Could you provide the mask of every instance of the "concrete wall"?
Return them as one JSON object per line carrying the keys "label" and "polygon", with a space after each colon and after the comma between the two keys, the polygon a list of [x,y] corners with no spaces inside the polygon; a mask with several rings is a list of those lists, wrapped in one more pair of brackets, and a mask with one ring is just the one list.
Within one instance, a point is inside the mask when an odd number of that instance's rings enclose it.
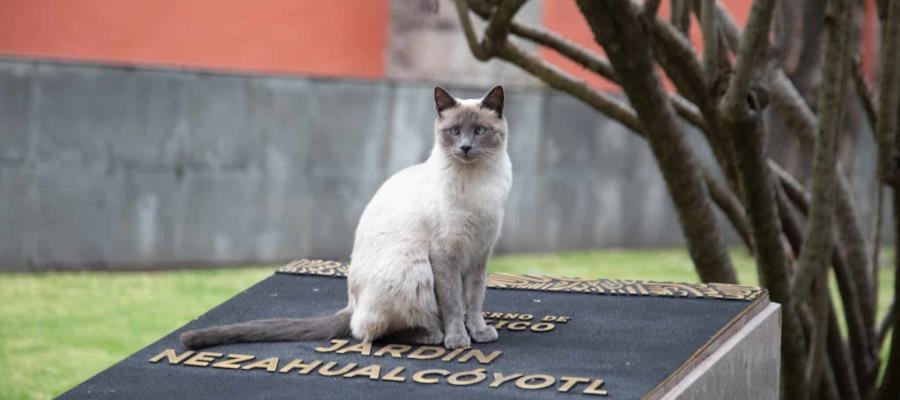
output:
{"label": "concrete wall", "polygon": [[[432,146],[432,88],[431,84],[321,80],[290,77],[240,75],[53,63],[0,59],[0,269],[13,270],[52,268],[142,268],[177,265],[273,262],[304,257],[347,259],[356,222],[371,195],[386,177],[406,166],[424,160]],[[571,98],[546,89],[510,87],[506,106],[515,179],[499,251],[541,251],[598,247],[677,245],[683,240],[657,167],[643,140]],[[458,96],[480,97],[482,89],[450,88]],[[706,161],[711,158],[696,133],[691,134]]]}

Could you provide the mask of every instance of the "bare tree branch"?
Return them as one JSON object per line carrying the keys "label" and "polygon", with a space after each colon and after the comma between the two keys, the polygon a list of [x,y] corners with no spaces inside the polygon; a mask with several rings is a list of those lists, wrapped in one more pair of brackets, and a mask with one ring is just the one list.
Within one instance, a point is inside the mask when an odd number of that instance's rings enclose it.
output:
{"label": "bare tree branch", "polygon": [[[842,339],[840,327],[836,315],[833,311],[829,316],[828,323],[829,358],[835,371],[836,378],[839,382],[838,388],[841,394],[841,398],[847,400],[858,400],[862,397],[858,388],[859,384],[846,344]],[[835,310],[833,302],[830,309]]]}
{"label": "bare tree branch", "polygon": [[[556,33],[542,28],[525,25],[512,21],[510,25],[510,32],[516,35],[549,48],[570,59],[585,68],[613,82],[617,82],[612,66],[604,59],[594,54],[588,50],[562,37]],[[675,109],[681,117],[705,132],[708,128],[698,108],[682,97],[677,95],[671,95],[670,99]],[[476,14],[486,19],[490,17],[490,7],[484,3],[470,0],[469,5]]]}
{"label": "bare tree branch", "polygon": [[511,31],[514,34],[549,48],[570,59],[587,69],[611,81],[617,81],[613,69],[606,60],[594,54],[588,50],[569,41],[554,32],[540,28],[516,23],[513,23]]}
{"label": "bare tree branch", "polygon": [[877,336],[877,348],[881,348],[884,344],[888,333],[891,329],[892,323],[895,317],[896,309],[896,299],[894,299],[889,306],[887,310],[883,319],[879,325]]}
{"label": "bare tree branch", "polygon": [[684,34],[688,34],[690,27],[690,16],[691,2],[694,0],[671,0],[670,15],[671,24]]}
{"label": "bare tree branch", "polygon": [[790,291],[790,272],[781,240],[782,229],[776,204],[776,197],[763,147],[763,137],[758,119],[745,119],[740,121],[733,121],[725,125],[737,132],[734,137],[739,175],[744,188],[744,202],[751,225],[758,270],[761,284],[769,289],[773,300],[782,304],[783,312],[782,346],[783,350],[782,365],[782,398],[801,398],[805,390],[805,345],[797,314],[797,308]]}
{"label": "bare tree branch", "polygon": [[888,14],[883,26],[883,40],[881,52],[881,88],[879,98],[878,115],[876,127],[879,146],[878,159],[879,175],[882,180],[895,186],[895,188],[900,187],[900,178],[896,158],[897,152],[895,148],[896,136],[899,135],[897,111],[900,104],[900,6],[896,1],[888,2]]}
{"label": "bare tree branch", "polygon": [[507,41],[497,49],[497,56],[516,65],[541,78],[551,86],[568,93],[581,100],[602,113],[616,120],[636,132],[643,132],[643,128],[634,111],[627,105],[606,94],[591,88],[584,80],[577,79],[550,63],[537,56],[530,54],[514,44]]}
{"label": "bare tree branch", "polygon": [[737,28],[737,24],[732,17],[728,10],[717,1],[716,3],[717,11],[717,19],[722,30],[729,48],[736,53],[740,45],[740,38],[741,34]]}
{"label": "bare tree branch", "polygon": [[680,92],[703,109],[702,101],[708,92],[704,76],[703,67],[690,41],[672,25],[655,16],[649,17],[644,16],[643,20],[647,26],[650,36],[652,48],[657,61],[664,69]]}
{"label": "bare tree branch", "polygon": [[[866,79],[862,70],[861,61],[858,54],[854,59],[852,65],[852,75],[857,94],[863,107],[868,122],[872,130],[873,134],[876,132],[877,122],[877,114],[874,97],[873,97],[871,89]],[[875,134],[876,143],[878,138]]]}
{"label": "bare tree branch", "polygon": [[[835,215],[839,229],[839,246],[847,248],[848,265],[855,272],[849,275],[855,281],[854,286],[859,286],[859,290],[853,291],[864,298],[874,296],[874,288],[869,270],[870,263],[865,236],[862,231],[853,202],[853,193],[839,162],[836,167],[838,179],[834,194],[836,206]],[[819,126],[819,121],[802,97],[781,69],[777,69],[772,75],[771,83],[773,108],[784,117],[785,123],[793,134],[797,135],[805,147],[810,147],[815,143]],[[776,170],[788,194],[796,204],[801,204],[802,197],[798,194],[805,192],[802,186],[791,178],[789,174]],[[737,27],[723,18],[719,18],[726,30],[733,34],[737,31]],[[874,309],[874,302],[865,302],[865,306],[860,312],[870,316]],[[866,329],[873,333],[874,327],[870,324],[865,324]]]}
{"label": "bare tree branch", "polygon": [[799,254],[802,248],[802,244],[804,239],[803,226],[801,221],[784,190],[777,177],[773,177],[774,182],[773,184],[778,215],[780,219],[782,230],[790,245],[793,254]]}
{"label": "bare tree branch", "polygon": [[[614,71],[608,61],[591,52],[591,51],[568,40],[556,33],[539,27],[521,24],[515,21],[509,21],[509,31],[513,34],[529,40],[540,45],[547,47],[568,58],[589,70],[612,81],[616,80]],[[468,5],[480,18],[490,21],[491,15],[491,6],[485,2],[474,0],[469,0]]]}
{"label": "bare tree branch", "polygon": [[771,0],[754,0],[738,50],[733,74],[723,99],[721,107],[725,114],[740,115],[746,112],[746,100],[749,93],[751,81],[754,77],[754,72],[764,58],[763,54],[768,47],[769,33],[775,2]]}
{"label": "bare tree branch", "polygon": [[469,15],[469,9],[464,0],[454,0],[459,18],[468,44],[471,52],[476,59],[483,61],[490,59],[491,55],[481,47],[481,42],[478,40]]}
{"label": "bare tree branch", "polygon": [[795,178],[782,168],[773,160],[769,159],[768,162],[768,166],[773,173],[775,173],[785,192],[792,202],[804,215],[808,215],[809,209],[810,197],[801,183],[797,182]]}
{"label": "bare tree branch", "polygon": [[703,116],[697,106],[678,94],[670,94],[670,100],[677,113],[688,122],[700,130],[709,137],[710,133],[709,134],[710,129],[707,124]]}
{"label": "bare tree branch", "polygon": [[705,169],[703,171],[705,181],[712,199],[733,225],[736,231],[741,238],[748,250],[752,253],[754,252],[751,230],[743,205],[734,193],[729,190],[725,185],[721,183],[713,176],[709,170]]}
{"label": "bare tree branch", "polygon": [[824,368],[827,364],[827,331],[828,317],[831,312],[830,307],[830,299],[828,289],[828,274],[822,274],[817,276],[813,286],[812,301],[814,324],[809,347],[810,355],[808,359],[806,373],[806,381],[808,382],[809,394],[809,398],[817,398],[822,380],[823,376]]}
{"label": "bare tree branch", "polygon": [[824,383],[821,387],[820,397],[824,398],[826,400],[841,400],[841,396],[838,391],[838,387],[836,375],[831,366],[830,357],[825,357],[829,359],[825,359],[826,367],[824,373]]}
{"label": "bare tree branch", "polygon": [[[855,370],[851,360],[850,353],[842,338],[835,313],[831,312],[828,317],[828,347],[829,361],[836,379],[839,383],[838,388],[841,399],[859,399],[860,397]],[[800,253],[805,238],[802,225],[788,201],[788,197],[784,189],[785,185],[778,185],[777,196],[778,212],[781,219],[784,232],[795,252]],[[846,273],[847,269],[843,254],[836,248],[831,257],[836,272]],[[846,311],[845,314],[851,314],[855,312],[855,320],[862,321],[858,311]],[[808,209],[808,199],[801,197],[801,204],[797,204]],[[809,331],[814,330],[811,315],[805,324],[809,326]],[[781,169],[770,160],[773,172]],[[831,310],[835,310],[833,302],[828,304]]]}
{"label": "bare tree branch", "polygon": [[[875,177],[875,185],[876,189],[875,198],[875,203],[873,207],[873,216],[871,240],[872,247],[870,259],[871,265],[871,271],[872,293],[870,300],[874,305],[877,310],[879,278],[879,273],[881,262],[882,237],[884,214],[883,210],[884,196],[884,187],[876,175]],[[879,347],[877,341],[873,344],[876,354]]]}
{"label": "bare tree branch", "polygon": [[[854,272],[848,264],[847,259],[837,241],[840,236],[840,230],[833,226],[829,236],[832,241],[832,252],[830,260],[833,267],[843,303],[845,317],[852,351],[852,360],[855,371],[854,375],[862,378],[861,374],[868,374],[873,372],[873,355],[869,339],[869,332],[863,314],[862,300],[854,276]],[[792,203],[806,216],[809,211],[810,197],[800,183],[778,166],[775,162],[770,160],[769,167],[778,177],[786,197],[790,198]],[[792,231],[797,229],[795,225],[786,225],[784,230],[790,239],[795,236],[805,239],[805,232],[798,235]],[[783,212],[781,204],[778,211]],[[782,216],[783,225],[785,220]]]}
{"label": "bare tree branch", "polygon": [[719,77],[718,65],[719,63],[719,57],[718,53],[719,47],[716,0],[702,0],[700,16],[703,38],[703,64],[708,87],[714,87]]}
{"label": "bare tree branch", "polygon": [[860,310],[869,338],[874,337],[874,329],[876,309],[876,293],[871,272],[871,260],[869,256],[869,248],[862,224],[862,219],[857,210],[853,188],[846,174],[841,173],[841,164],[837,163],[834,212],[835,212],[835,222],[838,227],[838,239],[846,253],[852,273],[851,278],[851,283],[858,288],[857,292],[861,306]]}
{"label": "bare tree branch", "polygon": [[[836,168],[838,178],[834,189],[835,215],[838,228],[838,245],[846,249],[849,267],[855,272],[849,275],[859,289],[853,292],[864,298],[874,297],[874,286],[870,271],[870,261],[865,236],[859,223],[859,216],[853,201],[853,191],[838,161]],[[785,122],[792,132],[808,147],[815,142],[820,123],[809,107],[782,70],[778,69],[772,76],[772,91],[773,107],[781,114],[785,116]],[[779,175],[786,191],[794,203],[800,205],[805,195],[805,189],[786,172],[770,163],[770,167]],[[874,302],[866,301],[864,306],[860,311],[868,322],[874,311]],[[866,323],[865,327],[872,335],[874,328],[872,324]],[[843,303],[853,303],[848,298]]]}
{"label": "bare tree branch", "polygon": [[[900,245],[900,186],[896,155],[900,153],[900,129],[898,129],[898,111],[900,104],[900,2],[890,1],[884,6],[888,8],[883,26],[882,61],[882,75],[877,128],[879,140],[879,168],[882,179],[894,183],[894,196],[895,241]],[[892,341],[883,383],[879,391],[879,398],[883,400],[900,398],[900,317],[898,312],[894,312]],[[900,282],[900,257],[895,257],[895,282]],[[894,301],[900,296],[900,284],[895,284]]]}
{"label": "bare tree branch", "polygon": [[[900,395],[900,313],[895,310],[891,319],[887,320],[887,325],[892,325],[893,334],[891,335],[890,352],[888,357],[884,375],[884,379],[878,393],[878,400],[886,400],[897,399]],[[895,243],[900,243],[900,208],[900,194],[895,188],[893,200]],[[893,18],[900,17],[900,11],[896,10],[900,7],[900,3],[894,1],[890,3],[891,12],[889,17]],[[900,257],[895,257],[895,274],[894,276],[895,282],[900,282]],[[900,284],[895,284],[894,293],[894,300],[895,304],[900,295]]]}
{"label": "bare tree branch", "polygon": [[485,30],[485,37],[481,47],[488,53],[492,53],[499,43],[506,41],[506,37],[510,29],[510,24],[514,16],[522,6],[526,0],[501,0],[493,16],[490,20]]}
{"label": "bare tree branch", "polygon": [[644,4],[643,13],[645,17],[650,17],[656,15],[661,2],[660,0],[646,0]]}
{"label": "bare tree branch", "polygon": [[737,156],[737,165],[744,192],[745,204],[752,228],[760,280],[770,291],[774,300],[782,303],[784,311],[782,337],[782,398],[801,399],[806,393],[806,360],[804,340],[797,315],[798,305],[790,292],[790,274],[781,239],[782,228],[776,205],[776,195],[764,152],[765,136],[761,126],[761,104],[755,101],[747,102],[754,69],[761,65],[765,50],[768,46],[768,34],[774,2],[766,0],[758,0],[753,3],[745,32],[740,41],[735,71],[719,107],[721,126],[731,134]]}
{"label": "bare tree branch", "polygon": [[[539,57],[528,53],[509,41],[506,40],[495,45],[495,55],[520,67],[543,80],[553,87],[568,93],[581,100],[598,111],[616,120],[636,132],[642,132],[642,127],[638,121],[635,113],[630,107],[606,94],[593,89],[583,80],[576,78],[552,64]],[[469,46],[473,53],[481,50],[474,31],[468,17],[469,8],[464,0],[455,0]],[[482,61],[490,59],[492,55],[488,54]]]}
{"label": "bare tree branch", "polygon": [[703,280],[708,281],[736,281],[736,276],[708,197],[708,190],[699,171],[699,163],[693,155],[675,118],[674,112],[655,70],[655,66],[638,18],[639,10],[628,0],[601,2],[579,0],[578,5],[592,29],[596,41],[604,47],[611,63],[615,69],[621,85],[640,118],[649,143],[669,188],[688,244],[688,249]]}
{"label": "bare tree branch", "polygon": [[[696,103],[707,122],[704,132],[715,157],[724,172],[730,187],[740,196],[742,195],[738,182],[733,145],[725,130],[719,126],[719,116],[713,92],[706,83],[702,66],[690,42],[675,28],[660,18],[645,13],[642,17],[652,39],[650,44],[657,61],[678,89]],[[674,103],[677,110],[679,103]]]}
{"label": "bare tree branch", "polygon": [[816,132],[818,128],[818,120],[816,116],[783,70],[779,68],[774,71],[770,79],[772,105],[775,111],[784,116],[785,123],[792,134],[796,135],[802,143],[804,148],[812,148],[815,142]]}
{"label": "bare tree branch", "polygon": [[[636,134],[644,136],[643,128],[637,121],[633,110],[600,92],[591,90],[587,85],[551,64],[536,56],[531,56],[520,48],[510,43],[504,45],[497,56],[523,68],[536,76],[541,77],[552,86],[578,98],[596,110],[607,115],[628,127]],[[575,61],[615,82],[616,80],[611,66],[604,60],[552,32],[520,24],[512,21],[510,32],[552,48],[567,56],[573,56]],[[722,186],[706,168],[701,168],[714,201],[745,241],[751,251],[750,243],[746,240],[748,236],[747,225],[739,200],[726,188]],[[670,99],[676,111],[686,120],[705,132],[708,129],[702,115],[695,105],[678,95],[671,95]],[[490,17],[490,6],[482,2],[469,0],[468,4],[476,14],[483,18]],[[590,68],[591,63],[598,68]]]}

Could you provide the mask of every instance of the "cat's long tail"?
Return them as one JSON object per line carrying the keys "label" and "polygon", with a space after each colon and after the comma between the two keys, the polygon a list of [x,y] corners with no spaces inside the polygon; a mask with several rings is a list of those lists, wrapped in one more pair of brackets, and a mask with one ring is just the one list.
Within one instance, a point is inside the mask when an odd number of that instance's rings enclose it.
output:
{"label": "cat's long tail", "polygon": [[352,311],[344,309],[330,316],[298,319],[274,319],[256,320],[240,323],[187,331],[180,336],[180,340],[189,350],[223,344],[248,342],[291,341],[305,341],[324,340],[339,337],[345,337],[350,335],[350,322]]}

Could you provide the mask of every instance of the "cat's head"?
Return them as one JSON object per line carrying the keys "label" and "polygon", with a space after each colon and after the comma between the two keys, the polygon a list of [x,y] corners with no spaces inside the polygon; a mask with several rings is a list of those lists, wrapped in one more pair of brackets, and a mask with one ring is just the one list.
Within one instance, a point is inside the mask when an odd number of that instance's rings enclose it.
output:
{"label": "cat's head", "polygon": [[507,140],[507,123],[503,117],[504,93],[502,86],[494,86],[482,99],[456,99],[441,87],[435,87],[434,94],[437,116],[434,127],[436,144],[443,153],[453,160],[463,164],[467,164],[487,161],[505,153]]}

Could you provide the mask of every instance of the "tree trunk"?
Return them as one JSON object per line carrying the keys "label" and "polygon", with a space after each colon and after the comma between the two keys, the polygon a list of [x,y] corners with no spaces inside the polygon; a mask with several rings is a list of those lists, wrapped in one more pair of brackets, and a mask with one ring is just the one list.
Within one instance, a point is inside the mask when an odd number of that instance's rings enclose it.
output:
{"label": "tree trunk", "polygon": [[624,90],[643,125],[650,146],[659,165],[676,208],[690,254],[703,282],[737,282],[736,275],[704,182],[698,160],[694,158],[665,91],[656,73],[650,50],[636,10],[628,0],[600,1],[579,0],[578,4],[593,32],[595,39],[605,50]]}

